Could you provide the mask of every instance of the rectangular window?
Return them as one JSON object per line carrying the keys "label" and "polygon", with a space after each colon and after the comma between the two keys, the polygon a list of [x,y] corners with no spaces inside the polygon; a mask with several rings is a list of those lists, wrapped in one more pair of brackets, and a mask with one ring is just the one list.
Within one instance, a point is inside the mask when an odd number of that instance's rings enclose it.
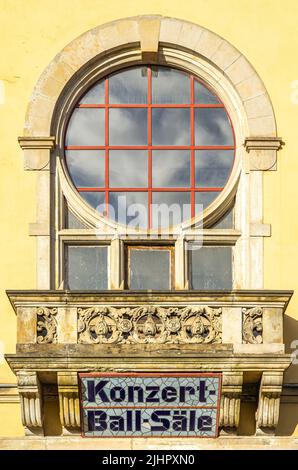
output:
{"label": "rectangular window", "polygon": [[79,246],[67,246],[67,252],[66,273],[68,288],[72,290],[106,290],[108,287],[108,246],[85,246],[81,245]]}
{"label": "rectangular window", "polygon": [[204,246],[200,248],[189,250],[189,270],[191,285],[192,289],[201,290],[232,290],[232,247],[220,246]]}
{"label": "rectangular window", "polygon": [[128,247],[128,280],[129,288],[133,290],[167,290],[171,289],[173,284],[172,280],[173,274],[174,252],[171,247],[147,247]]}

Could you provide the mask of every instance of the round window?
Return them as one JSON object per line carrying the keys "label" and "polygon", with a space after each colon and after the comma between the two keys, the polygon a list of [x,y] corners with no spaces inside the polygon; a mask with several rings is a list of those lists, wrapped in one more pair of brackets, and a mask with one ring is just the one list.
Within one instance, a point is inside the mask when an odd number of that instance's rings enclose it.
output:
{"label": "round window", "polygon": [[109,76],[93,85],[78,102],[69,119],[65,140],[65,154],[67,166],[73,183],[82,197],[100,213],[120,223],[136,227],[154,229],[176,225],[193,217],[208,206],[220,194],[227,182],[233,166],[235,150],[235,141],[232,125],[223,104],[213,91],[192,75],[173,68],[158,66],[138,66],[122,70]]}

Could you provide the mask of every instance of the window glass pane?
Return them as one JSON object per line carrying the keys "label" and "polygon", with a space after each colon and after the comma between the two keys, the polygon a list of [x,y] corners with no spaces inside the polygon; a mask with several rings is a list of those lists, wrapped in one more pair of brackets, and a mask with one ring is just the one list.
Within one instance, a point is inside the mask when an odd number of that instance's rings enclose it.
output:
{"label": "window glass pane", "polygon": [[157,150],[152,152],[152,183],[153,187],[190,187],[190,152],[186,150]]}
{"label": "window glass pane", "polygon": [[130,267],[129,271],[130,277],[130,289],[135,290],[143,290],[147,289],[158,290],[166,290],[170,289],[170,251],[154,249],[155,250],[137,249],[139,250],[130,249]]}
{"label": "window glass pane", "polygon": [[213,93],[205,86],[202,83],[195,80],[194,84],[195,102],[197,104],[218,104],[221,102],[220,101],[214,93]]}
{"label": "window glass pane", "polygon": [[76,108],[73,113],[68,125],[66,136],[66,146],[101,146],[105,144],[105,113],[104,109]]}
{"label": "window glass pane", "polygon": [[136,188],[147,187],[148,183],[148,173],[147,169],[148,165],[148,152],[145,150],[121,150],[117,151],[109,151],[109,186],[114,188],[127,187]]}
{"label": "window glass pane", "polygon": [[147,192],[109,192],[109,217],[112,219],[117,221],[122,224],[127,225],[133,228],[147,228],[148,210],[148,196]]}
{"label": "window glass pane", "polygon": [[109,79],[109,104],[142,104],[147,103],[147,91],[148,87],[147,82],[147,67],[138,67],[124,70],[111,76]]}
{"label": "window glass pane", "polygon": [[203,246],[203,247],[189,251],[191,271],[191,283],[193,289],[201,290],[232,289],[232,247],[211,247]]}
{"label": "window glass pane", "polygon": [[80,192],[81,197],[89,204],[100,213],[103,214],[105,211],[105,195],[104,191],[99,192],[97,191],[82,191],[84,192]]}
{"label": "window glass pane", "polygon": [[107,259],[108,247],[69,246],[67,250],[68,252],[67,273],[68,287],[72,290],[104,290],[108,288],[108,278]]}
{"label": "window glass pane", "polygon": [[234,159],[234,151],[228,150],[197,150],[195,153],[195,182],[196,186],[201,188],[204,187],[220,188],[224,187],[230,175]]}
{"label": "window glass pane", "polygon": [[212,228],[221,229],[230,229],[234,228],[234,211],[232,207],[229,211],[227,211],[225,215],[217,222],[212,226]]}
{"label": "window glass pane", "polygon": [[155,108],[152,111],[152,139],[153,145],[165,145],[169,146],[190,145],[190,113],[189,109],[177,109]]}
{"label": "window glass pane", "polygon": [[162,228],[166,228],[170,226],[174,226],[181,223],[182,221],[190,219],[191,214],[190,205],[190,192],[152,192],[152,227],[155,229]]}
{"label": "window glass pane", "polygon": [[163,104],[190,104],[190,79],[188,75],[178,70],[164,67],[152,67],[152,103]]}
{"label": "window glass pane", "polygon": [[117,109],[109,109],[109,142],[111,146],[128,145],[134,146],[139,145],[147,145],[147,109],[125,108],[121,108]]}
{"label": "window glass pane", "polygon": [[71,229],[84,229],[89,228],[84,224],[67,208],[66,209],[66,228]]}
{"label": "window glass pane", "polygon": [[103,79],[102,81],[98,83],[91,88],[87,92],[80,100],[80,104],[104,104],[105,100],[105,82]]}
{"label": "window glass pane", "polygon": [[233,134],[230,122],[226,112],[223,108],[199,108],[195,110],[195,144],[201,146],[220,146],[233,145]]}
{"label": "window glass pane", "polygon": [[201,211],[202,213],[202,205],[204,210],[219,196],[220,192],[210,191],[207,192],[196,192],[195,197],[195,206],[196,204],[195,211],[196,215],[198,215]]}
{"label": "window glass pane", "polygon": [[75,186],[80,187],[103,187],[105,180],[105,154],[104,150],[69,150],[65,152],[68,169]]}

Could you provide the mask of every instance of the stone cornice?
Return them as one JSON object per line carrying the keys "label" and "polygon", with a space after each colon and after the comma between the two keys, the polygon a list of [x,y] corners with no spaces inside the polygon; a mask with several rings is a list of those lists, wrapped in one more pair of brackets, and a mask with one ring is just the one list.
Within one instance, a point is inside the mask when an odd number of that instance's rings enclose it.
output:
{"label": "stone cornice", "polygon": [[[146,345],[140,345],[143,347],[129,349],[117,346],[112,348],[105,345],[80,347],[72,345],[66,345],[62,348],[56,345],[47,345],[48,354],[43,347],[38,354],[31,351],[30,353],[20,352],[16,355],[12,354],[5,355],[6,360],[14,373],[24,370],[29,371],[59,371],[63,370],[74,371],[112,371],[116,372],[125,371],[141,371],[151,372],[156,370],[169,372],[173,371],[177,372],[212,371],[216,372],[233,370],[244,371],[272,370],[281,371],[287,370],[291,362],[291,355],[270,353],[266,354],[231,354],[231,351],[205,352],[187,348],[175,347],[169,348],[169,344],[162,348],[158,345],[150,348]],[[177,353],[179,353],[179,361],[177,361]]]}
{"label": "stone cornice", "polygon": [[282,138],[278,137],[249,137],[245,139],[244,145],[248,153],[252,150],[280,150],[284,144]]}
{"label": "stone cornice", "polygon": [[41,137],[25,137],[21,136],[23,137],[18,137],[18,141],[21,148],[24,149],[47,149],[52,150],[55,146],[55,137],[51,136]]}
{"label": "stone cornice", "polygon": [[183,291],[154,291],[150,292],[109,290],[100,292],[90,291],[69,291],[63,290],[59,291],[55,290],[7,290],[6,292],[15,312],[17,307],[24,306],[49,306],[78,305],[83,304],[84,306],[93,305],[139,304],[153,305],[160,304],[165,305],[175,303],[175,305],[183,305],[188,304],[220,306],[252,306],[256,305],[263,306],[278,306],[285,310],[293,294],[293,291],[277,290],[244,290],[222,291],[197,291],[193,290]]}

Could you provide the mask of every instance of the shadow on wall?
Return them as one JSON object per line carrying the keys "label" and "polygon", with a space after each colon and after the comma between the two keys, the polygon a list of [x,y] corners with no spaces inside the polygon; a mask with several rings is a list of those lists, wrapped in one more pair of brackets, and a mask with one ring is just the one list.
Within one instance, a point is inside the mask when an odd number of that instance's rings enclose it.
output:
{"label": "shadow on wall", "polygon": [[[290,436],[294,434],[296,429],[298,430],[298,388],[290,388],[284,387],[283,394],[281,401],[279,420],[276,434],[279,436]],[[288,354],[293,354],[293,359],[296,359],[297,363],[293,362],[284,375],[284,384],[298,384],[298,321],[288,315],[284,315],[284,340],[286,352]]]}
{"label": "shadow on wall", "polygon": [[298,321],[292,317],[288,316],[289,315],[284,315],[284,334],[285,352],[288,354],[293,354],[293,359],[296,359],[297,364],[293,363],[286,372],[285,382],[290,381],[288,382],[298,383]]}
{"label": "shadow on wall", "polygon": [[296,403],[282,403],[280,406],[280,411],[278,425],[276,431],[276,436],[292,436],[295,432],[296,428],[298,431],[298,400],[296,400]]}

